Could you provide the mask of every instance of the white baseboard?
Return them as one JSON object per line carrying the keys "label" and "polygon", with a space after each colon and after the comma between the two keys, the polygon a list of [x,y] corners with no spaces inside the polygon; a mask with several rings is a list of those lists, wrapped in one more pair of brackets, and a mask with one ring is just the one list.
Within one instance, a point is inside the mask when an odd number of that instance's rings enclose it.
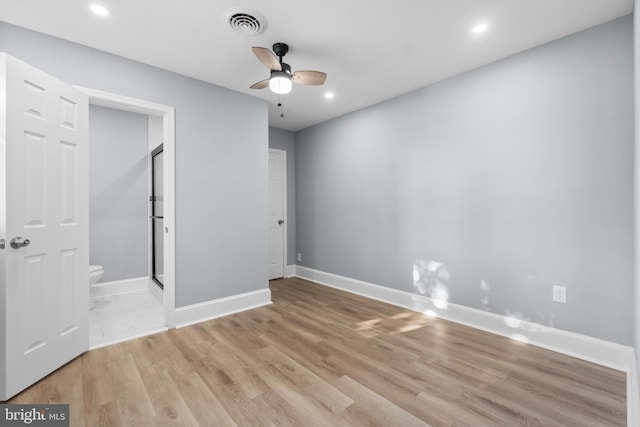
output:
{"label": "white baseboard", "polygon": [[424,296],[377,285],[296,265],[296,276],[324,285],[336,288],[433,316],[441,318],[534,345],[591,362],[629,373],[630,369],[630,361],[633,356],[633,348],[580,334],[570,332],[527,321],[515,319],[448,302],[436,301]]}
{"label": "white baseboard", "polygon": [[627,374],[627,426],[640,426],[640,390],[638,380],[638,369],[637,360],[635,356],[635,352],[632,352],[629,364],[630,368]]}
{"label": "white baseboard", "polygon": [[296,274],[296,265],[288,265],[285,267],[284,276],[286,278],[294,277]]}
{"label": "white baseboard", "polygon": [[163,296],[163,291],[158,284],[153,281],[155,280],[149,280],[148,283],[148,289],[152,295],[156,298],[156,300],[163,304],[163,300],[164,294]]}
{"label": "white baseboard", "polygon": [[236,295],[178,308],[175,310],[175,318],[176,328],[182,327],[212,319],[271,304],[271,292],[269,288],[260,290]]}
{"label": "white baseboard", "polygon": [[107,296],[132,292],[148,289],[150,280],[149,277],[141,277],[137,278],[127,279],[108,282],[99,282],[91,287],[91,295],[95,298],[105,297]]}

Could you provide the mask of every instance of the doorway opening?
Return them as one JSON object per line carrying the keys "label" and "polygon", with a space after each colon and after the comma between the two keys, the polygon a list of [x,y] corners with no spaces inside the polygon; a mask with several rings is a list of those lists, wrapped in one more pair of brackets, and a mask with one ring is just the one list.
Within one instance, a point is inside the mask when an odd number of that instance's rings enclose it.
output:
{"label": "doorway opening", "polygon": [[88,95],[90,105],[109,108],[126,112],[142,114],[148,116],[148,135],[147,161],[148,191],[147,196],[151,202],[148,206],[148,237],[148,268],[146,276],[149,290],[161,303],[161,329],[155,328],[144,331],[133,331],[131,336],[103,340],[97,345],[91,344],[89,348],[95,348],[153,333],[175,327],[175,150],[175,111],[173,107],[153,103],[146,101],[82,87],[74,86],[75,88]]}

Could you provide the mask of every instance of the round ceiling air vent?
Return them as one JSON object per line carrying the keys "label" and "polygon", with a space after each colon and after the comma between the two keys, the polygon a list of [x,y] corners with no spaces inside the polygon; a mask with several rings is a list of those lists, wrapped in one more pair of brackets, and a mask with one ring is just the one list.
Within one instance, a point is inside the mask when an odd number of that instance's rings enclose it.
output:
{"label": "round ceiling air vent", "polygon": [[233,31],[246,36],[255,36],[260,34],[265,31],[267,26],[266,19],[259,12],[252,10],[233,8],[225,11],[224,18],[227,23]]}

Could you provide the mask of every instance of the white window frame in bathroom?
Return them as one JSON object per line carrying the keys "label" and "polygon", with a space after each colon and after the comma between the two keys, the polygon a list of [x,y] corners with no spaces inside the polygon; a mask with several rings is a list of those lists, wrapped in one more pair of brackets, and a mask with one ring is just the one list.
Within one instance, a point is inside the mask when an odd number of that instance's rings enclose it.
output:
{"label": "white window frame in bathroom", "polygon": [[165,326],[170,329],[175,328],[175,108],[173,107],[84,87],[73,85],[74,88],[88,95],[90,104],[120,110],[142,114],[162,117],[163,123],[163,138],[165,162],[165,173],[163,178],[164,194],[163,212],[165,229],[164,262],[164,279],[163,302],[165,318]]}

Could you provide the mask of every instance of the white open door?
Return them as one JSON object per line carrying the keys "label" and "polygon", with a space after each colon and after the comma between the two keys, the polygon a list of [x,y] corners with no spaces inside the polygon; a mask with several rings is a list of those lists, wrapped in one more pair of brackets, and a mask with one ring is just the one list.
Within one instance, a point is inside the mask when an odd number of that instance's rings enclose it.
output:
{"label": "white open door", "polygon": [[286,232],[285,224],[286,208],[286,152],[281,150],[269,149],[269,217],[268,221],[269,233],[269,280],[284,277],[285,262]]}
{"label": "white open door", "polygon": [[87,350],[89,345],[88,320],[88,247],[88,97],[70,86],[8,55],[0,53],[0,235],[5,246],[0,251],[1,368],[1,401],[8,399]]}

